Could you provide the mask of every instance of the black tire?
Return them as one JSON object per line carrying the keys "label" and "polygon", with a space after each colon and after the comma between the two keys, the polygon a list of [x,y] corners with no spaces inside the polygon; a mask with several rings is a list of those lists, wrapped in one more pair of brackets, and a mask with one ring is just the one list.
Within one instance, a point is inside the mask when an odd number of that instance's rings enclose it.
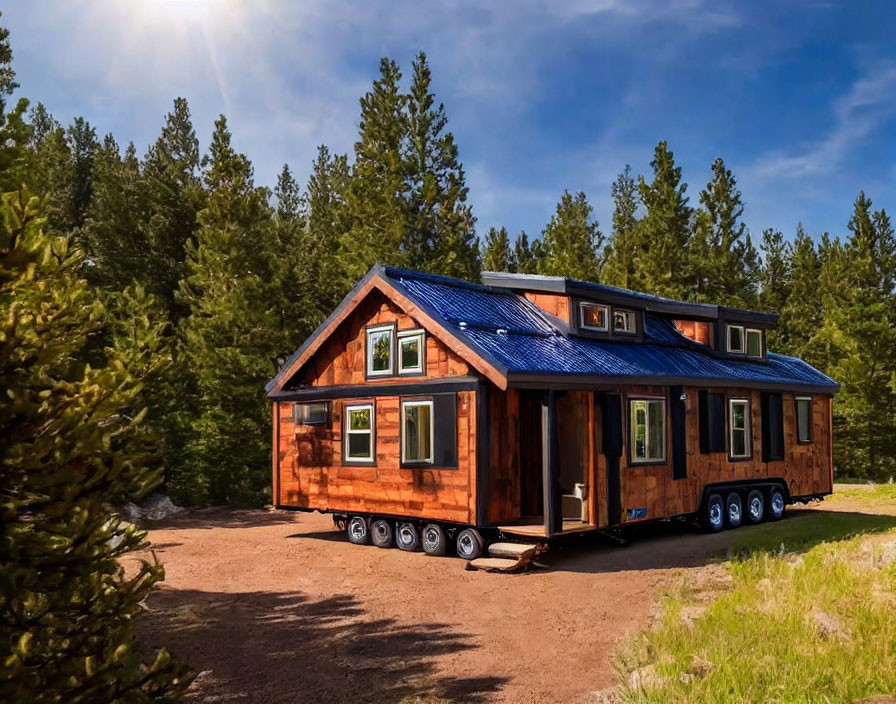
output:
{"label": "black tire", "polygon": [[382,548],[389,548],[393,546],[394,542],[394,532],[391,523],[385,519],[379,518],[373,520],[370,525],[371,542],[376,546]]}
{"label": "black tire", "polygon": [[456,551],[458,556],[466,560],[473,560],[479,557],[483,548],[483,540],[479,533],[473,528],[466,528],[459,532],[456,539]]}
{"label": "black tire", "polygon": [[370,535],[369,526],[366,518],[361,516],[354,516],[348,521],[346,530],[349,541],[354,544],[359,545],[364,545],[370,543]]}
{"label": "black tire", "polygon": [[736,528],[743,524],[743,509],[742,500],[739,493],[732,492],[727,495],[725,503],[725,515],[726,523],[729,528]]}
{"label": "black tire", "polygon": [[704,529],[709,532],[718,532],[724,529],[725,505],[721,495],[717,493],[711,493],[707,498],[701,519]]}
{"label": "black tire", "polygon": [[770,521],[776,521],[781,519],[784,515],[786,504],[786,500],[784,492],[781,487],[775,486],[769,490],[769,496],[766,513],[766,519]]}
{"label": "black tire", "polygon": [[763,520],[765,512],[765,497],[761,491],[754,489],[749,492],[746,503],[746,518],[749,523],[754,524],[758,524]]}
{"label": "black tire", "polygon": [[418,528],[414,523],[407,522],[397,524],[395,535],[395,540],[399,549],[412,552],[417,551],[420,547],[420,538]]}
{"label": "black tire", "polygon": [[421,541],[423,550],[427,555],[436,556],[444,556],[447,552],[447,537],[442,527],[437,524],[430,523],[423,528]]}
{"label": "black tire", "polygon": [[340,515],[333,515],[333,522],[335,527],[338,531],[342,532],[347,530],[347,517]]}

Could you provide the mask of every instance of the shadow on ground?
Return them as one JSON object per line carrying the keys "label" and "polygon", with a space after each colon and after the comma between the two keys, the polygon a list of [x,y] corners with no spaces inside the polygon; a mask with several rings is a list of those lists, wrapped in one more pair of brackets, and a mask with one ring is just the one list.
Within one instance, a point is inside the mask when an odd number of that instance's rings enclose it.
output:
{"label": "shadow on ground", "polygon": [[153,530],[171,528],[201,529],[238,528],[248,528],[284,524],[297,523],[297,513],[282,511],[271,511],[260,509],[231,509],[214,507],[202,509],[190,509],[161,520],[148,523],[142,526]]}
{"label": "shadow on ground", "polygon": [[343,593],[315,602],[299,593],[226,593],[162,589],[149,596],[146,615],[140,622],[141,635],[151,646],[165,646],[199,672],[186,700],[197,702],[262,702],[266,704],[293,702],[396,702],[410,697],[439,698],[473,703],[485,701],[507,678],[465,678],[436,671],[433,658],[477,647],[470,635],[453,632],[447,624],[433,623],[416,626],[401,626],[392,619],[378,618],[362,609],[355,597]]}
{"label": "shadow on ground", "polygon": [[541,561],[549,570],[589,573],[636,571],[699,567],[729,556],[744,556],[761,551],[779,551],[782,545],[785,552],[804,552],[822,542],[845,540],[857,535],[881,533],[896,528],[895,515],[797,508],[788,511],[784,520],[710,534],[702,533],[696,526],[682,522],[658,522],[629,529],[625,534],[630,541],[627,546],[619,547],[596,535],[589,535],[573,541],[554,545]]}

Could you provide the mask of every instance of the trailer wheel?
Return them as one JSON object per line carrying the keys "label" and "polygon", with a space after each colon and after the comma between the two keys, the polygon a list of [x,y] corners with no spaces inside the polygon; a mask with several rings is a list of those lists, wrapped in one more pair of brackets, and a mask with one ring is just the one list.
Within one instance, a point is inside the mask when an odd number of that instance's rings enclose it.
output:
{"label": "trailer wheel", "polygon": [[743,510],[741,496],[736,492],[730,492],[726,498],[726,520],[728,527],[733,528],[739,527],[742,523],[743,517]]}
{"label": "trailer wheel", "polygon": [[774,486],[769,491],[768,511],[767,514],[768,520],[776,521],[781,519],[784,513],[786,504],[783,490],[779,486]]}
{"label": "trailer wheel", "polygon": [[459,532],[456,539],[456,551],[458,556],[466,560],[473,560],[480,556],[483,546],[483,541],[478,531],[472,528],[466,528]]}
{"label": "trailer wheel", "polygon": [[765,510],[765,500],[761,491],[755,489],[750,491],[747,497],[747,510],[746,514],[749,522],[755,524],[761,522],[764,516]]}
{"label": "trailer wheel", "polygon": [[725,505],[721,495],[717,493],[711,493],[707,498],[702,518],[702,522],[705,529],[710,532],[718,532],[724,529],[724,523]]}
{"label": "trailer wheel", "polygon": [[420,545],[420,538],[417,526],[412,523],[406,522],[397,524],[395,537],[396,543],[399,549],[407,551],[415,551],[419,549]]}
{"label": "trailer wheel", "polygon": [[427,525],[423,528],[422,535],[422,544],[423,550],[427,555],[438,556],[444,556],[447,551],[447,538],[443,529],[437,524],[432,523]]}
{"label": "trailer wheel", "polygon": [[380,518],[372,521],[370,525],[371,540],[374,545],[381,548],[389,548],[393,546],[394,538],[394,533],[391,523],[385,519]]}
{"label": "trailer wheel", "polygon": [[367,521],[363,516],[353,516],[348,522],[346,531],[350,542],[357,545],[366,545],[370,540],[370,534]]}

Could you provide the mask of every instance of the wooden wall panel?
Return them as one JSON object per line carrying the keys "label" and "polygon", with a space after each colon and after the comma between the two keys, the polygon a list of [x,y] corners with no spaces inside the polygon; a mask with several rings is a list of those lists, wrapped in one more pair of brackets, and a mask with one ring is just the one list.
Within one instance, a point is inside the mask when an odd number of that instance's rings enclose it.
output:
{"label": "wooden wall panel", "polygon": [[[475,522],[475,470],[476,464],[475,391],[457,392],[457,430],[458,468],[401,468],[399,460],[399,398],[392,396],[331,401],[331,424],[328,428],[293,424],[292,403],[280,403],[278,459],[281,505],[313,509],[422,517],[464,523]],[[345,404],[375,401],[376,467],[343,464],[342,429]]]}
{"label": "wooden wall panel", "polygon": [[[753,457],[747,460],[729,460],[727,453],[702,454],[699,450],[698,388],[687,388],[687,443],[688,473],[685,479],[673,480],[671,463],[629,466],[629,450],[627,442],[621,472],[623,519],[627,509],[647,508],[647,519],[693,512],[698,509],[704,486],[712,483],[752,479],[782,478],[788,486],[791,495],[826,493],[832,491],[830,418],[831,406],[829,398],[816,396],[813,405],[813,444],[797,445],[795,435],[795,415],[793,394],[783,393],[785,448],[785,460],[765,463],[761,461],[761,437],[760,392],[720,388],[707,389],[734,397],[749,397],[751,402]],[[627,395],[666,395],[667,389],[660,387],[644,387],[622,391]],[[671,447],[671,431],[667,420],[667,456]],[[626,403],[624,414],[627,441],[628,437],[628,407]]]}
{"label": "wooden wall panel", "polygon": [[546,293],[526,292],[524,297],[546,312],[563,320],[570,324],[570,298],[565,295]]}
{"label": "wooden wall panel", "polygon": [[489,388],[489,431],[490,449],[489,453],[488,520],[492,523],[519,517],[521,509],[520,434],[520,416],[519,391],[512,389],[502,392],[494,388]]}
{"label": "wooden wall panel", "polygon": [[427,379],[470,375],[472,371],[469,365],[432,335],[426,334],[426,373],[421,376],[399,376],[381,377],[368,381],[365,377],[365,366],[366,326],[395,322],[399,331],[420,328],[421,326],[378,291],[374,291],[349,317],[321,347],[305,366],[301,373],[301,384],[314,386],[390,384],[399,381],[416,381]]}

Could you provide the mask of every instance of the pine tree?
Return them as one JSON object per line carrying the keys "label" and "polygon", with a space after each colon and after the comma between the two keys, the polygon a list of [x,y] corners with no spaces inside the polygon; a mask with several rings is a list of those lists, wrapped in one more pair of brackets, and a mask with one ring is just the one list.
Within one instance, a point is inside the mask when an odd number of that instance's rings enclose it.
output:
{"label": "pine tree", "polygon": [[28,99],[21,98],[11,111],[7,111],[7,98],[20,86],[15,80],[15,72],[11,65],[13,56],[7,28],[0,26],[0,186],[1,192],[17,189],[26,181],[30,154],[27,148],[33,131],[25,118],[28,106]]}
{"label": "pine tree", "polygon": [[813,241],[800,223],[793,245],[790,294],[780,312],[779,329],[780,352],[801,357],[812,363],[816,361],[817,351],[811,343],[812,337],[817,334],[823,322],[823,310],[818,291],[818,283],[821,272],[821,263]]}
{"label": "pine tree", "polygon": [[[819,283],[829,309],[825,322],[826,337],[833,338],[832,349],[827,358],[829,373],[843,384],[837,400],[836,411],[842,422],[841,432],[835,435],[835,461],[838,469],[851,475],[881,479],[892,475],[896,469],[896,418],[892,410],[896,405],[896,392],[889,382],[896,369],[893,352],[896,347],[896,320],[893,316],[892,264],[888,261],[887,252],[893,252],[894,236],[885,212],[873,213],[871,200],[862,191],[855,201],[853,214],[848,225],[851,234],[842,251],[841,263],[830,275],[823,274]],[[826,259],[834,259],[829,252]]]}
{"label": "pine tree", "polygon": [[348,255],[340,247],[343,238],[349,227],[348,196],[350,184],[350,172],[346,155],[331,155],[327,147],[321,146],[312,167],[306,190],[308,206],[308,247],[305,283],[308,301],[306,328],[310,332],[327,317],[355,282],[346,274],[349,268],[345,265]]}
{"label": "pine tree", "polygon": [[99,145],[94,128],[83,117],[77,117],[65,133],[71,158],[72,186],[69,219],[69,224],[72,229],[81,228],[87,216],[90,201],[92,196],[94,159]]}
{"label": "pine tree", "polygon": [[199,144],[192,124],[188,103],[184,98],[176,98],[172,111],[167,116],[160,136],[146,154],[143,167],[145,208],[148,216],[141,227],[148,245],[147,258],[148,262],[147,287],[162,302],[170,319],[176,324],[188,311],[178,304],[176,295],[180,282],[187,276],[186,261],[188,244],[195,239],[198,226],[197,216],[205,204],[205,195],[199,175],[200,159]]}
{"label": "pine tree", "polygon": [[717,304],[750,309],[757,304],[758,258],[742,220],[743,204],[740,191],[736,188],[736,179],[721,158],[716,158],[712,165],[713,178],[700,193],[702,208],[697,211],[695,236],[691,246],[691,257],[695,279],[696,300]]}
{"label": "pine tree", "polygon": [[603,251],[603,236],[596,221],[593,217],[593,210],[584,193],[580,192],[574,196],[567,191],[564,191],[555,213],[543,231],[541,243],[543,250],[543,257],[539,263],[538,270],[540,274],[571,277],[588,281],[595,281],[599,280]]}
{"label": "pine tree", "polygon": [[634,286],[637,255],[639,222],[637,217],[638,201],[638,193],[636,181],[632,175],[630,165],[626,164],[625,169],[619,173],[611,188],[614,204],[612,237],[607,247],[607,260],[602,272],[602,280],[608,284],[628,289]]}
{"label": "pine tree", "polygon": [[530,247],[528,237],[525,231],[521,231],[515,240],[513,256],[518,272],[524,274],[536,274],[538,271],[538,260],[535,254]]}
{"label": "pine tree", "polygon": [[664,140],[656,146],[651,166],[653,170],[653,181],[648,184],[643,176],[639,177],[639,188],[640,198],[647,211],[638,229],[639,236],[634,281],[635,288],[649,293],[679,299],[690,298],[694,289],[688,250],[691,240],[691,224],[692,210],[685,195],[687,184],[681,183],[681,169],[675,165],[674,156]]}
{"label": "pine tree", "polygon": [[[772,312],[781,312],[789,298],[792,286],[791,271],[793,252],[791,243],[785,240],[780,231],[769,228],[764,231],[760,247],[761,255],[759,302],[758,308],[763,311]],[[774,351],[780,351],[780,329],[774,328],[767,331],[767,346]]]}
{"label": "pine tree", "polygon": [[403,242],[412,268],[478,281],[480,268],[479,254],[474,228],[475,219],[467,202],[468,191],[453,134],[447,130],[447,118],[443,104],[436,105],[431,89],[431,72],[424,53],[420,52],[414,61],[412,82],[406,101],[407,137],[404,141],[409,185],[409,199],[408,228]]}
{"label": "pine tree", "polygon": [[88,269],[88,278],[113,291],[119,291],[135,282],[143,286],[147,285],[148,246],[142,227],[148,216],[140,167],[133,144],[129,144],[122,159],[118,146],[111,134],[105,137],[95,156],[91,199],[84,226],[85,246],[91,265]]}
{"label": "pine tree", "polygon": [[209,155],[205,158],[204,182],[208,193],[206,207],[199,215],[200,226],[194,243],[187,243],[187,278],[181,282],[182,300],[191,313],[181,322],[182,352],[195,377],[199,393],[197,416],[193,419],[185,466],[172,479],[181,493],[191,496],[193,501],[220,504],[260,504],[268,487],[270,407],[259,391],[276,371],[278,319],[270,307],[271,290],[267,283],[273,278],[270,213],[265,189],[255,187],[251,165],[246,157],[233,149],[225,117],[221,116],[216,122]]}
{"label": "pine tree", "polygon": [[403,266],[407,265],[409,253],[403,249],[409,220],[407,165],[404,155],[407,130],[405,111],[406,97],[400,89],[401,74],[396,62],[383,58],[380,64],[380,77],[361,99],[361,115],[359,125],[359,139],[355,145],[355,158],[348,198],[349,229],[342,234],[343,263],[350,280],[356,281],[375,263]]}
{"label": "pine tree", "polygon": [[486,236],[482,253],[482,266],[485,271],[504,272],[516,272],[517,268],[514,253],[511,249],[508,234],[504,226],[498,230],[492,226]]}
{"label": "pine tree", "polygon": [[[0,405],[0,602],[0,639],[5,645],[0,701],[21,703],[56,702],[77,703],[175,701],[192,677],[163,650],[147,661],[134,639],[134,620],[143,610],[141,602],[164,574],[158,562],[147,561],[127,575],[119,559],[148,545],[143,532],[124,524],[111,507],[145,494],[161,481],[158,472],[146,468],[151,449],[142,426],[143,411],[139,405],[141,386],[163,360],[159,330],[146,315],[151,302],[136,289],[119,294],[125,315],[112,318],[94,291],[79,275],[83,258],[64,239],[45,236],[37,199],[22,191],[4,196],[4,229],[0,244],[0,379],[6,401]],[[109,322],[111,329],[103,362],[95,366],[80,363],[85,345]]]}

